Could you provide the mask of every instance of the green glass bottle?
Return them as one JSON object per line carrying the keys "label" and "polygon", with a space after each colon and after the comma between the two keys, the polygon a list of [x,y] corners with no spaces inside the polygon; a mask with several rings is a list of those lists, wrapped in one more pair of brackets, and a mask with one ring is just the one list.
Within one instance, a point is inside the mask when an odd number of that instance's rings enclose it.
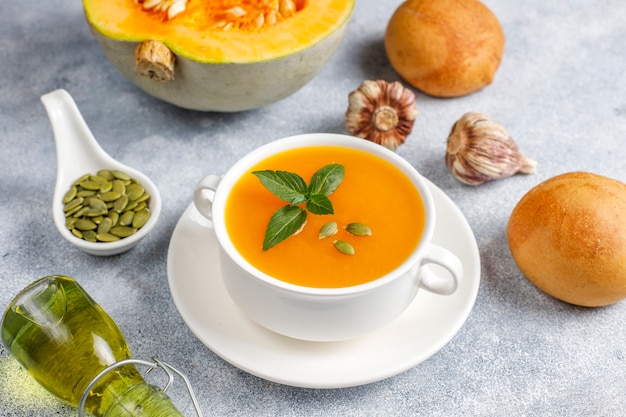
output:
{"label": "green glass bottle", "polygon": [[[4,315],[1,327],[1,340],[15,359],[45,388],[60,399],[77,408],[84,392],[97,375],[110,366],[131,357],[126,341],[116,324],[107,314],[84,290],[74,279],[63,276],[48,276],[40,279],[27,287],[11,302]],[[133,364],[125,364],[107,372],[92,386],[84,401],[84,410],[98,417],[177,417],[182,415],[161,389],[146,382]]]}

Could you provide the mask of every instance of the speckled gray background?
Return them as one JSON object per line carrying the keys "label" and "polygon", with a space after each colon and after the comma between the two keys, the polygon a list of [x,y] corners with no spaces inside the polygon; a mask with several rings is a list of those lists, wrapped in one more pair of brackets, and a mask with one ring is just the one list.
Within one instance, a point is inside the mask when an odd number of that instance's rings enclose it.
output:
{"label": "speckled gray background", "polygon": [[[0,11],[0,305],[5,306],[20,289],[40,276],[59,273],[75,277],[120,325],[136,358],[160,357],[184,370],[198,392],[205,416],[354,416],[409,415],[440,416],[626,416],[626,301],[601,309],[585,309],[564,304],[540,292],[521,275],[511,258],[505,240],[505,225],[514,205],[534,184],[565,171],[586,170],[626,181],[626,2],[620,0],[523,1],[486,0],[499,19],[506,34],[506,53],[492,86],[467,97],[443,100],[416,93],[420,115],[408,141],[398,152],[453,199],[467,218],[477,238],[481,254],[482,278],[476,305],[461,331],[441,350],[425,362],[391,379],[354,388],[326,390],[292,388],[254,377],[221,360],[194,337],[177,312],[168,289],[166,267],[168,243],[178,219],[191,200],[193,185],[207,173],[222,173],[249,150],[276,138],[307,132],[344,132],[343,119],[348,94],[365,79],[398,80],[385,57],[382,40],[387,22],[400,0],[358,0],[347,38],[328,66],[309,84],[294,95],[269,107],[238,114],[208,114],[178,109],[147,96],[124,79],[105,58],[89,32],[78,0],[3,1]],[[111,258],[97,258],[80,252],[58,236],[49,213],[56,169],[52,132],[39,96],[60,87],[71,93],[102,147],[116,158],[149,174],[164,196],[163,215],[153,234],[131,252]],[[450,175],[442,161],[447,134],[452,123],[466,111],[483,111],[507,128],[527,155],[539,161],[537,175],[518,176],[473,188],[460,184]],[[0,416],[73,416],[76,412],[40,391],[0,346]],[[180,385],[171,391],[187,415],[193,414]]]}

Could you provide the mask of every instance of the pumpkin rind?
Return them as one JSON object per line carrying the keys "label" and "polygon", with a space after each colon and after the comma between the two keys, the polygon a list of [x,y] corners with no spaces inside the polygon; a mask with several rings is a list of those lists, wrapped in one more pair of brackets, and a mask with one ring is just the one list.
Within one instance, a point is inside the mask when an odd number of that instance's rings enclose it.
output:
{"label": "pumpkin rind", "polygon": [[[200,36],[176,22],[177,16],[166,24],[158,25],[149,13],[138,13],[133,0],[83,0],[87,21],[106,56],[123,75],[151,95],[181,107],[195,110],[232,112],[256,108],[275,102],[292,94],[311,80],[332,57],[346,33],[354,4],[353,0],[323,0],[306,2],[308,9],[271,27],[254,32],[208,30]],[[160,41],[176,55],[174,78],[167,82],[155,82],[140,75],[135,66],[135,48],[146,39]]]}

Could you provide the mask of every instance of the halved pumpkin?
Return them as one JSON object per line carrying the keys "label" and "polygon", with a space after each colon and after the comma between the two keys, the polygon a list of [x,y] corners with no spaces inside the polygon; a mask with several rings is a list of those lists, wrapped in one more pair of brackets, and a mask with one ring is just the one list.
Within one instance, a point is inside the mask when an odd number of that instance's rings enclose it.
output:
{"label": "halved pumpkin", "polygon": [[125,76],[151,95],[184,108],[207,111],[237,111],[260,107],[284,98],[298,90],[314,77],[335,52],[344,37],[356,0],[83,0],[86,18],[107,57]]}

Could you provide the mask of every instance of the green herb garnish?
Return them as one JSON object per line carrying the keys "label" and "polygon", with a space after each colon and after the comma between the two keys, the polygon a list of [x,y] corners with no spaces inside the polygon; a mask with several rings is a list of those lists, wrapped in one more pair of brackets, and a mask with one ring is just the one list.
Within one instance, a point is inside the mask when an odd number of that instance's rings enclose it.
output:
{"label": "green herb garnish", "polygon": [[[344,178],[344,166],[335,163],[324,166],[313,174],[309,185],[297,174],[285,171],[279,171],[265,170],[252,172],[269,191],[289,204],[282,207],[273,214],[267,227],[263,244],[263,250],[267,250],[286,239],[295,233],[306,223],[307,211],[317,215],[334,214],[332,203],[328,196],[335,191]],[[299,206],[304,204],[304,208]]]}

